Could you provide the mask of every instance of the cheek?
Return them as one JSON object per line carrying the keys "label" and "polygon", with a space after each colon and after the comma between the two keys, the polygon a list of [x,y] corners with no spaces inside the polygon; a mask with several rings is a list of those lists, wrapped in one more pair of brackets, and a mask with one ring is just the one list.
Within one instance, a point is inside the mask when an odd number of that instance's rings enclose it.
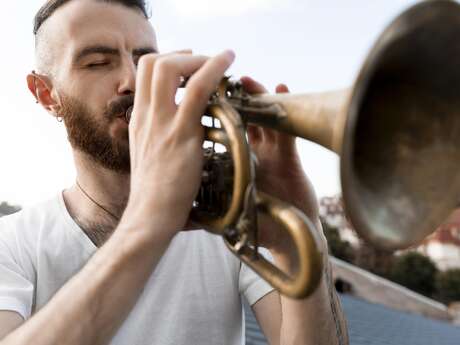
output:
{"label": "cheek", "polygon": [[124,119],[122,118],[115,118],[110,122],[109,127],[109,133],[110,137],[120,139],[128,140],[128,125]]}
{"label": "cheek", "polygon": [[102,115],[106,109],[110,99],[110,95],[103,89],[96,86],[96,87],[92,86],[82,91],[80,99],[84,102],[93,113],[97,114],[102,116]]}
{"label": "cheek", "polygon": [[79,77],[75,77],[73,82],[69,86],[69,91],[71,95],[81,101],[94,114],[102,115],[111,99],[115,98],[115,83],[109,74],[103,75],[89,73]]}

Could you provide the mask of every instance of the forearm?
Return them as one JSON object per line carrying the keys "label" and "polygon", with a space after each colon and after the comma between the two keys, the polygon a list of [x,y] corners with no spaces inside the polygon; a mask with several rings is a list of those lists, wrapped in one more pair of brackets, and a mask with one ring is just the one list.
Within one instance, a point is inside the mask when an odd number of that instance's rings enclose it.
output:
{"label": "forearm", "polygon": [[[85,267],[66,284],[53,298],[48,304],[28,321],[7,337],[1,344],[35,344],[39,345],[66,344],[104,344],[109,342],[134,305],[151,273],[167,248],[171,239],[164,231],[164,227],[168,226],[167,222],[157,217],[153,221],[136,215],[123,217],[118,228],[107,242],[88,262]],[[133,219],[143,219],[141,224]]]}
{"label": "forearm", "polygon": [[[348,345],[349,342],[346,321],[342,308],[331,277],[330,264],[327,262],[324,267],[322,279],[316,291],[308,298],[301,300],[296,300],[281,296],[282,319],[281,330],[281,339],[280,344],[285,345],[301,344],[304,345],[314,345],[318,344],[325,345]],[[274,257],[278,265],[287,267],[283,263],[284,260]]]}
{"label": "forearm", "polygon": [[[40,345],[67,344],[103,344],[109,341],[134,305],[148,279],[177,231],[183,229],[200,185],[203,166],[203,145],[204,133],[201,120],[209,99],[220,83],[225,72],[234,60],[234,52],[226,51],[211,58],[192,54],[188,51],[169,54],[145,54],[137,61],[136,92],[131,118],[129,122],[130,184],[130,200],[119,226],[112,236],[82,270],[61,289],[51,301],[30,320],[11,334],[1,345],[35,344]],[[188,78],[186,95],[179,106],[175,100],[180,78]],[[152,72],[161,77],[152,78]],[[151,208],[150,202],[157,206]]]}
{"label": "forearm", "polygon": [[[322,248],[318,248],[325,256],[323,262],[323,272],[321,280],[315,292],[307,298],[302,300],[296,300],[281,296],[282,317],[281,336],[281,345],[299,344],[306,345],[348,345],[349,341],[346,320],[333,282],[331,266],[328,256],[327,241],[323,233],[319,216],[317,200],[311,185],[308,191],[301,196],[293,197],[293,203],[300,209],[313,221],[320,235]],[[275,252],[274,257],[278,266],[288,272],[295,271],[296,263],[290,262],[290,256],[282,252]]]}

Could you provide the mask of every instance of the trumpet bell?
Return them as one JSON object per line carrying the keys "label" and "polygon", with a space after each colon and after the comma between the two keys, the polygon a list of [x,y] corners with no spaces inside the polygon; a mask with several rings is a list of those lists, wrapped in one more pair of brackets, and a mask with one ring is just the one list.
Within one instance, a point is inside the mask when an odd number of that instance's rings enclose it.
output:
{"label": "trumpet bell", "polygon": [[[456,171],[460,161],[460,47],[457,43],[460,34],[460,4],[450,0],[424,1],[411,7],[394,20],[382,34],[368,56],[351,91],[300,95],[250,95],[242,89],[242,85],[224,78],[208,105],[208,112],[222,123],[222,129],[206,128],[206,139],[225,145],[232,160],[213,157],[205,176],[192,218],[209,231],[223,235],[229,248],[282,293],[291,297],[302,298],[312,293],[320,282],[324,252],[314,223],[292,206],[257,191],[254,160],[251,155],[245,134],[246,124],[252,123],[278,130],[316,142],[340,155],[342,188],[346,212],[357,232],[374,245],[382,249],[391,250],[406,248],[420,241],[436,229],[457,205],[460,198],[460,174]],[[257,215],[263,211],[282,227],[295,242],[299,269],[292,277],[257,255]],[[225,201],[217,208],[207,206],[218,200]]]}
{"label": "trumpet bell", "polygon": [[456,42],[460,34],[460,6],[452,1],[430,1],[418,4],[402,14],[387,28],[376,43],[363,67],[353,90],[347,113],[341,152],[341,176],[344,200],[349,217],[360,235],[383,249],[393,250],[407,247],[422,240],[440,224],[458,204],[460,197],[460,175],[457,170],[460,164],[460,45]]}

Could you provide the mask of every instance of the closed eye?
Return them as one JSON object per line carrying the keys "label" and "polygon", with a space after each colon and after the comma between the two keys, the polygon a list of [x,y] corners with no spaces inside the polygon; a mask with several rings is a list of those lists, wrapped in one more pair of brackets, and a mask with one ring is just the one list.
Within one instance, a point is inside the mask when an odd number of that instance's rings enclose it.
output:
{"label": "closed eye", "polygon": [[103,67],[109,65],[109,62],[105,61],[100,61],[102,62],[94,62],[86,65],[87,68],[94,68]]}

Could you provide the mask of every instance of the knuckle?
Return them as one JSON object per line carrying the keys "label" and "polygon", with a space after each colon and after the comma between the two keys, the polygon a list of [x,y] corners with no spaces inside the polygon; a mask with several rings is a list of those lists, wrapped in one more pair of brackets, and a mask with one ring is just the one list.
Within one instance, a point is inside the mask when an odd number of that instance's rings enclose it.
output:
{"label": "knuckle", "polygon": [[146,67],[154,64],[158,56],[158,54],[152,53],[148,54],[146,54],[140,57],[138,63],[139,67]]}
{"label": "knuckle", "polygon": [[209,97],[209,93],[208,88],[204,82],[197,80],[193,80],[195,81],[191,81],[190,86],[188,91],[190,96],[191,97],[195,99],[200,99]]}
{"label": "knuckle", "polygon": [[175,66],[171,59],[169,59],[166,57],[162,57],[160,58],[159,58],[155,65],[155,72],[160,73],[171,73],[175,68]]}
{"label": "knuckle", "polygon": [[201,124],[201,120],[197,120],[178,116],[172,121],[171,126],[173,132],[183,138],[195,138],[201,143],[203,142],[205,134],[204,126]]}
{"label": "knuckle", "polygon": [[164,114],[164,110],[163,106],[156,101],[152,101],[151,103],[150,110],[149,110],[152,115],[152,120],[157,122],[161,122],[159,120],[161,117],[162,121],[162,122],[166,122],[166,123],[170,121],[171,116],[168,116]]}

